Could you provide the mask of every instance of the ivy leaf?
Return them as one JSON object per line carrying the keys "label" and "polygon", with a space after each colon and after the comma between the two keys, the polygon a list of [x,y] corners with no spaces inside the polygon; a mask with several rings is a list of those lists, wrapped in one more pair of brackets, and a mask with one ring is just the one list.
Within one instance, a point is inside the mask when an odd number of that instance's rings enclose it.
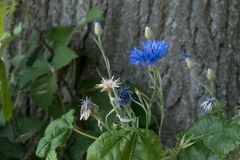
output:
{"label": "ivy leaf", "polygon": [[98,20],[102,19],[102,16],[100,8],[97,6],[93,6],[89,12],[87,13],[86,17],[86,21],[87,23]]}
{"label": "ivy leaf", "polygon": [[74,59],[78,57],[77,56],[74,51],[67,47],[59,47],[54,50],[55,54],[52,61],[52,65],[55,70],[58,70],[67,65]]}
{"label": "ivy leaf", "polygon": [[29,67],[21,72],[20,73],[20,77],[19,75],[20,81],[20,86],[23,87],[28,83],[32,81],[33,81],[40,76],[45,74],[49,72],[50,70],[50,65],[47,61],[41,60],[36,60],[36,61],[33,65],[32,67]]}
{"label": "ivy leaf", "polygon": [[87,160],[94,160],[98,159],[105,160],[110,160],[114,159],[121,160],[148,160],[146,159],[153,160],[159,160],[162,154],[163,150],[162,151],[162,146],[159,139],[155,134],[155,133],[149,130],[144,129],[130,128],[125,128],[127,129],[116,130],[104,133],[88,148],[87,155]]}
{"label": "ivy leaf", "polygon": [[39,107],[44,107],[42,108],[49,106],[52,102],[53,97],[56,92],[57,88],[57,79],[55,75],[49,76],[50,75],[45,75],[35,81],[34,82],[32,86],[31,92],[31,96],[33,100]]}
{"label": "ivy leaf", "polygon": [[57,160],[57,156],[56,149],[59,147],[63,147],[71,135],[72,131],[72,126],[74,125],[75,121],[74,114],[74,110],[70,110],[69,112],[64,115],[60,118],[53,121],[49,124],[45,131],[44,137],[41,139],[37,147],[36,155],[41,158],[45,158],[47,160]]}
{"label": "ivy leaf", "polygon": [[5,120],[10,120],[12,116],[13,110],[14,109],[13,104],[12,102],[10,93],[9,88],[7,77],[5,64],[4,63],[1,59],[0,57],[0,96],[3,108],[3,115]]}
{"label": "ivy leaf", "polygon": [[56,48],[62,46],[67,46],[69,43],[72,37],[72,29],[68,27],[58,26],[60,27],[56,27],[51,29],[46,32],[46,37],[53,42],[53,48]]}

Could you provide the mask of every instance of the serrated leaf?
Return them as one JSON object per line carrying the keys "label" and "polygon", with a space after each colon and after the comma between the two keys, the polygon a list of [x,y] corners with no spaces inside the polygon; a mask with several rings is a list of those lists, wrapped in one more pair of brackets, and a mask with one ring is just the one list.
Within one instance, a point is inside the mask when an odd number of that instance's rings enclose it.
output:
{"label": "serrated leaf", "polygon": [[[187,159],[185,158],[186,160],[195,158],[197,156],[193,153],[198,153],[205,157],[211,156],[211,159],[216,159],[216,157],[223,157],[227,156],[230,152],[235,150],[235,149],[239,148],[240,142],[240,126],[236,123],[232,123],[233,121],[229,119],[225,118],[220,118],[216,116],[211,115],[207,115],[202,118],[193,124],[193,126],[189,129],[187,133],[192,135],[195,137],[197,137],[196,142],[193,146],[183,152],[183,153],[187,152],[189,158]],[[205,148],[204,152],[201,151],[201,148]]]}
{"label": "serrated leaf", "polygon": [[155,133],[149,130],[132,128],[128,128],[124,129],[111,131],[104,133],[88,148],[87,155],[87,160],[94,160],[98,159],[105,160],[127,160],[159,160],[162,154],[162,146],[159,139],[155,134]]}
{"label": "serrated leaf", "polygon": [[102,19],[102,16],[100,8],[97,6],[93,6],[89,12],[87,13],[86,17],[86,21],[87,23],[98,20]]}
{"label": "serrated leaf", "polygon": [[68,27],[67,27],[60,26],[53,28],[47,31],[46,34],[47,38],[53,42],[53,48],[55,48],[63,46],[67,46],[69,43],[72,37],[72,29]]}
{"label": "serrated leaf", "polygon": [[53,97],[56,92],[57,88],[57,79],[55,75],[49,76],[50,75],[45,75],[35,81],[34,82],[32,86],[31,92],[31,96],[35,104],[36,104],[40,107],[42,107],[44,108],[50,105],[52,102]]}
{"label": "serrated leaf", "polygon": [[67,47],[59,47],[55,49],[54,48],[54,53],[55,53],[52,61],[52,65],[55,70],[58,70],[67,65],[74,59],[78,57],[77,56],[74,51]]}
{"label": "serrated leaf", "polygon": [[69,112],[64,115],[60,118],[53,121],[49,124],[45,131],[44,137],[40,140],[37,148],[36,155],[41,158],[45,158],[48,160],[57,160],[57,158],[56,149],[59,147],[63,147],[71,135],[72,131],[72,126],[73,126],[75,121],[74,114],[74,110],[70,110]]}
{"label": "serrated leaf", "polygon": [[11,119],[14,107],[13,108],[13,104],[12,102],[10,93],[9,89],[8,85],[9,86],[7,78],[6,68],[4,63],[1,59],[0,57],[0,96],[3,108],[3,113],[4,119],[8,121],[9,120]]}

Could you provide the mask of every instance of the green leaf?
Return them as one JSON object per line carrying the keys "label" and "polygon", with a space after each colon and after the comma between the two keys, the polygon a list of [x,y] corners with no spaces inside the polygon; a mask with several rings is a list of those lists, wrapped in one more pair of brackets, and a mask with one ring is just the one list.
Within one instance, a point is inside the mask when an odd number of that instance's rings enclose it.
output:
{"label": "green leaf", "polygon": [[35,104],[36,104],[40,107],[44,107],[43,108],[48,106],[52,103],[53,97],[56,92],[57,88],[57,79],[55,75],[49,76],[50,75],[45,75],[35,81],[34,82],[32,86],[31,92],[31,96]]}
{"label": "green leaf", "polygon": [[[187,133],[192,135],[197,138],[196,139],[194,145],[189,149],[185,150],[182,154],[187,154],[189,158],[182,158],[185,160],[192,159],[195,157],[197,152],[200,156],[206,157],[210,157],[209,156],[213,159],[217,157],[226,157],[230,152],[235,150],[235,149],[239,148],[240,142],[240,127],[237,123],[233,123],[234,121],[230,119],[225,118],[221,118],[213,115],[206,115],[196,122],[190,128]],[[205,148],[203,153],[202,148]]]}
{"label": "green leaf", "polygon": [[55,70],[58,70],[67,65],[74,59],[78,57],[77,56],[74,51],[67,47],[59,47],[54,50],[55,54],[52,61],[52,65]]}
{"label": "green leaf", "polygon": [[87,149],[92,142],[93,144],[93,140],[90,139],[82,136],[78,136],[74,142],[74,143],[71,147],[67,148],[67,153],[68,157],[72,160],[78,160],[83,159],[84,154],[86,153]]}
{"label": "green leaf", "polygon": [[45,132],[44,136],[40,141],[37,148],[36,155],[41,158],[45,158],[48,160],[57,160],[57,156],[56,149],[59,147],[63,147],[66,143],[68,139],[71,135],[72,131],[72,126],[74,125],[75,121],[74,114],[74,110],[70,110],[69,112],[62,116],[62,117],[51,122],[46,129]]}
{"label": "green leaf", "polygon": [[14,109],[13,104],[11,98],[10,92],[9,90],[6,69],[4,62],[3,62],[0,57],[0,96],[3,108],[3,113],[5,120],[10,120],[12,116],[13,110]]}
{"label": "green leaf", "polygon": [[18,126],[18,132],[20,135],[18,138],[18,140],[24,143],[25,142],[29,139],[35,134],[41,130],[45,125],[45,122],[38,118],[33,117],[30,117],[21,119],[17,122]]}
{"label": "green leaf", "polygon": [[116,130],[104,133],[90,146],[87,152],[87,160],[94,160],[98,159],[105,160],[114,160],[112,159],[119,160],[159,160],[162,155],[163,149],[162,151],[162,146],[159,139],[155,134],[155,133],[149,130],[133,128],[125,128],[127,129]]}
{"label": "green leaf", "polygon": [[53,42],[53,48],[55,48],[63,46],[67,46],[69,43],[72,37],[73,31],[72,33],[72,29],[68,27],[59,26],[54,28],[53,28],[49,30],[46,32],[46,36],[49,40]]}
{"label": "green leaf", "polygon": [[47,73],[50,72],[50,65],[47,61],[41,60],[36,60],[36,61],[33,65],[33,66],[28,68],[24,70],[23,69],[21,73],[20,71],[19,79],[20,77],[20,86],[22,86],[22,87],[31,82],[37,79],[38,77]]}
{"label": "green leaf", "polygon": [[93,6],[89,12],[87,13],[86,17],[86,21],[87,23],[98,20],[102,19],[102,16],[100,8],[97,6]]}
{"label": "green leaf", "polygon": [[0,158],[5,159],[10,159],[14,158],[17,159],[21,159],[23,156],[25,152],[25,148],[22,145],[15,143],[10,142],[8,139],[4,138],[0,138],[0,142],[1,146],[5,146],[4,147],[0,147],[0,153],[1,157]]}

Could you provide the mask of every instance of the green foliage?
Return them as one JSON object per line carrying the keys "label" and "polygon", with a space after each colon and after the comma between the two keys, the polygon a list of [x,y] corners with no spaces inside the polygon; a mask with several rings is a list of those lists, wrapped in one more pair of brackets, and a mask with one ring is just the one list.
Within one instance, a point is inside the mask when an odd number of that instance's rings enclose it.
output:
{"label": "green foliage", "polygon": [[8,82],[7,78],[6,69],[4,62],[0,59],[0,96],[3,107],[3,115],[5,120],[10,120],[12,116],[13,111],[14,107],[13,109],[13,104],[11,99],[10,92],[8,86]]}
{"label": "green foliage", "polygon": [[73,32],[71,28],[68,27],[58,26],[56,27],[55,27],[47,31],[46,32],[46,36],[52,43],[53,41],[53,46],[51,47],[56,48],[62,46],[67,46],[69,43],[72,37]]}
{"label": "green foliage", "polygon": [[214,115],[208,115],[203,117],[195,123],[194,123],[192,127],[191,126],[187,132],[187,133],[194,136],[195,142],[195,144],[181,153],[179,157],[179,159],[189,160],[196,159],[221,159],[218,157],[225,157],[232,151],[233,151],[239,147],[240,143],[240,127],[237,122],[236,120],[233,120],[216,116]]}
{"label": "green foliage", "polygon": [[77,58],[77,56],[70,48],[66,47],[59,47],[54,50],[55,54],[52,61],[52,65],[55,70],[58,70],[70,63],[73,59]]}
{"label": "green foliage", "polygon": [[33,82],[32,88],[31,91],[31,96],[33,100],[39,107],[44,107],[42,108],[49,106],[52,102],[52,100],[57,89],[57,80],[55,75],[45,75]]}
{"label": "green foliage", "polygon": [[72,132],[72,126],[73,126],[75,121],[74,114],[74,110],[70,110],[69,112],[64,115],[60,118],[53,121],[47,126],[44,136],[40,141],[37,148],[36,155],[41,158],[45,158],[48,160],[57,160],[57,156],[56,149],[59,147],[63,147],[66,143],[69,137],[71,136]]}
{"label": "green foliage", "polygon": [[97,6],[93,6],[89,12],[87,13],[86,18],[86,22],[88,23],[93,21],[102,19],[102,16],[100,8]]}
{"label": "green foliage", "polygon": [[106,160],[110,160],[114,159],[119,160],[145,160],[149,159],[154,160],[159,160],[162,154],[162,147],[158,137],[155,134],[155,133],[149,130],[133,128],[125,128],[127,129],[116,130],[104,133],[89,147],[87,154],[87,160],[94,160],[99,159]]}
{"label": "green foliage", "polygon": [[4,138],[0,138],[0,143],[2,147],[0,147],[0,160],[16,160],[21,158],[21,156],[22,158],[25,152],[25,150],[23,146],[24,145],[22,145],[15,143],[10,142],[8,139]]}

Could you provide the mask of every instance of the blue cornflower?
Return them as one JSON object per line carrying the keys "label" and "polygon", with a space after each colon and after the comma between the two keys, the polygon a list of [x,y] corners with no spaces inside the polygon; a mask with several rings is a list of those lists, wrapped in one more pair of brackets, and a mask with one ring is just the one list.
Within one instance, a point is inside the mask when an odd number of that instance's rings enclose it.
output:
{"label": "blue cornflower", "polygon": [[200,106],[204,108],[205,112],[207,112],[211,111],[214,105],[216,105],[217,101],[216,98],[210,98],[208,99],[201,104]]}
{"label": "blue cornflower", "polygon": [[130,63],[136,65],[141,65],[151,67],[158,64],[159,60],[164,57],[168,54],[170,45],[169,44],[167,41],[149,41],[147,40],[146,42],[142,43],[142,49],[140,49],[134,48],[134,49],[130,51]]}
{"label": "blue cornflower", "polygon": [[119,104],[123,106],[126,106],[130,104],[131,102],[132,97],[131,96],[132,94],[128,87],[122,87],[117,90],[117,95],[118,97],[116,99]]}
{"label": "blue cornflower", "polygon": [[183,59],[185,60],[189,58],[190,58],[190,56],[188,52],[184,52],[183,55]]}

